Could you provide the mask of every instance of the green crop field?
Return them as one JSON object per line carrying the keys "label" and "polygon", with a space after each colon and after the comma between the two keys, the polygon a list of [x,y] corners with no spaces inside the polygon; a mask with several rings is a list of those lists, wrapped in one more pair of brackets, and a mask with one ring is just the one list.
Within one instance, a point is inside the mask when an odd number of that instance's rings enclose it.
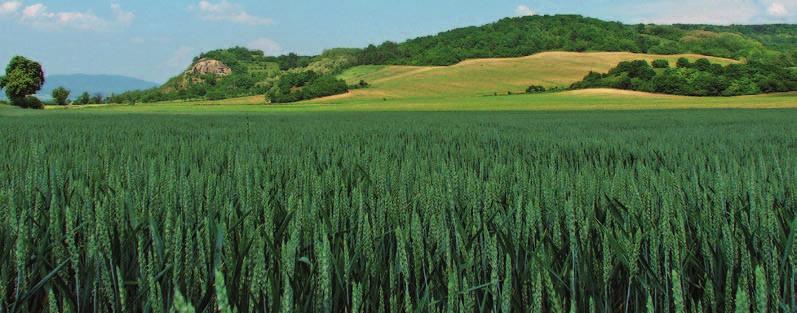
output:
{"label": "green crop field", "polygon": [[501,112],[355,112],[362,109],[418,109],[427,110],[484,109],[478,97],[457,105],[456,99],[433,106],[434,99],[395,103],[302,104],[294,106],[215,105],[211,102],[36,111],[0,107],[0,307],[0,312],[710,312],[772,312],[797,310],[794,281],[797,262],[797,110],[622,110],[553,112],[541,109],[631,108],[635,101],[649,107],[787,106],[794,95],[723,99],[667,98],[648,99],[618,95],[550,94],[483,98]]}

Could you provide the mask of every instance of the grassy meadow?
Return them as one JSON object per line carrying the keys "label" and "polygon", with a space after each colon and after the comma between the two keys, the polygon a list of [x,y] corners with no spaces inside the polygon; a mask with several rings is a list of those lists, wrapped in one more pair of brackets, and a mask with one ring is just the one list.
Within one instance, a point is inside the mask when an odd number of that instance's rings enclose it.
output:
{"label": "grassy meadow", "polygon": [[497,94],[522,93],[531,85],[541,85],[547,88],[558,87],[566,88],[571,84],[580,80],[590,71],[605,72],[623,61],[665,59],[674,65],[679,58],[684,57],[693,61],[700,58],[708,58],[712,63],[725,64],[739,62],[734,60],[696,55],[658,55],[621,52],[593,52],[587,53],[565,52],[545,52],[526,57],[514,58],[480,59],[468,60],[451,66],[439,67],[393,66],[365,66],[355,67],[346,71],[338,77],[353,85],[362,80],[368,82],[373,87],[354,91],[346,97],[365,99],[441,97],[485,96]]}
{"label": "grassy meadow", "polygon": [[[453,96],[406,98],[383,98],[331,97],[319,100],[288,104],[266,104],[263,96],[257,96],[216,101],[191,101],[169,102],[129,105],[95,105],[62,107],[56,106],[48,107],[49,111],[90,111],[97,114],[118,112],[137,113],[212,114],[221,113],[331,112],[435,111],[573,111],[596,110],[645,110],[678,109],[760,109],[797,108],[797,93],[788,93],[733,97],[687,97],[651,94],[609,89],[592,89],[585,90],[538,94],[527,94],[476,96]],[[0,115],[34,115],[39,113],[20,110],[0,105]]]}

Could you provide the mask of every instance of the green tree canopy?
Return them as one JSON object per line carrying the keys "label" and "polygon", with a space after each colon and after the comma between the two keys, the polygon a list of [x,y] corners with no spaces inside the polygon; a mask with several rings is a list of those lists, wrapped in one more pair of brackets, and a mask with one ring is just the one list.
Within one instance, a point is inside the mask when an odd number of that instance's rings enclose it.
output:
{"label": "green tree canopy", "polygon": [[732,64],[725,66],[718,64],[712,63],[707,59],[700,59],[692,63],[685,58],[678,60],[678,68],[667,68],[657,71],[653,70],[645,60],[626,62],[622,62],[605,74],[590,72],[583,80],[572,85],[572,89],[595,88],[615,88],[649,92],[693,96],[733,96],[763,93],[792,91],[797,90],[797,74],[787,69],[774,65],[754,62],[748,63]]}
{"label": "green tree canopy", "polygon": [[66,105],[70,94],[70,91],[63,87],[58,87],[52,91],[52,97],[58,105]]}
{"label": "green tree canopy", "polygon": [[0,79],[0,88],[4,89],[7,96],[11,101],[12,104],[19,106],[24,106],[26,96],[34,94],[42,87],[45,81],[44,72],[40,64],[21,56],[15,56],[10,61],[6,69],[6,76]]}
{"label": "green tree canopy", "polygon": [[91,97],[90,102],[90,103],[95,104],[101,104],[105,101],[102,95],[103,94],[97,93]]}
{"label": "green tree canopy", "polygon": [[661,69],[664,68],[669,68],[669,61],[665,59],[659,59],[652,62],[652,67]]}
{"label": "green tree canopy", "polygon": [[77,98],[75,102],[78,104],[85,105],[90,103],[91,101],[91,97],[88,92],[84,92]]}

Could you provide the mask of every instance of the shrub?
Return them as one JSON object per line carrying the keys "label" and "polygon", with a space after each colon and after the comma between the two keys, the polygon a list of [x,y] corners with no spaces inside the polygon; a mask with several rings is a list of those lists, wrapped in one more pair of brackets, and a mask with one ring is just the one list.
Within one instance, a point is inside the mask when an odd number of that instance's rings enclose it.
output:
{"label": "shrub", "polygon": [[349,89],[362,89],[370,87],[370,86],[366,81],[362,80],[361,80],[356,84],[348,86]]}
{"label": "shrub", "polygon": [[532,94],[533,93],[542,93],[546,91],[546,88],[542,86],[536,85],[531,85],[526,89],[526,93]]}
{"label": "shrub", "polygon": [[10,104],[16,106],[23,108],[42,109],[44,108],[44,104],[40,100],[34,96],[27,96],[23,98],[17,98],[11,99]]}
{"label": "shrub", "polygon": [[669,68],[669,61],[664,59],[659,59],[652,62],[652,67],[655,68],[660,69],[664,69]]}
{"label": "shrub", "polygon": [[609,71],[608,75],[617,75],[625,73],[630,78],[639,78],[645,80],[649,79],[656,75],[656,72],[653,70],[648,62],[644,60],[636,60],[634,61],[629,61],[621,62],[614,68]]}

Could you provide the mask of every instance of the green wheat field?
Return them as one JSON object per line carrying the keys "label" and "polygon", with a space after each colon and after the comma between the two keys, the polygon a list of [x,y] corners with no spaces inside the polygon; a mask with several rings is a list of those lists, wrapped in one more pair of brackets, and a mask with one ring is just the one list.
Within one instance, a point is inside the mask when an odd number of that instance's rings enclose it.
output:
{"label": "green wheat field", "polygon": [[6,295],[5,312],[154,312],[609,312],[730,312],[753,308],[757,312],[775,312],[795,307],[797,256],[797,110],[702,110],[435,112],[324,112],[322,104],[283,110],[249,106],[207,105],[205,110],[181,110],[180,104],[35,111],[0,109],[0,260],[0,295]]}

